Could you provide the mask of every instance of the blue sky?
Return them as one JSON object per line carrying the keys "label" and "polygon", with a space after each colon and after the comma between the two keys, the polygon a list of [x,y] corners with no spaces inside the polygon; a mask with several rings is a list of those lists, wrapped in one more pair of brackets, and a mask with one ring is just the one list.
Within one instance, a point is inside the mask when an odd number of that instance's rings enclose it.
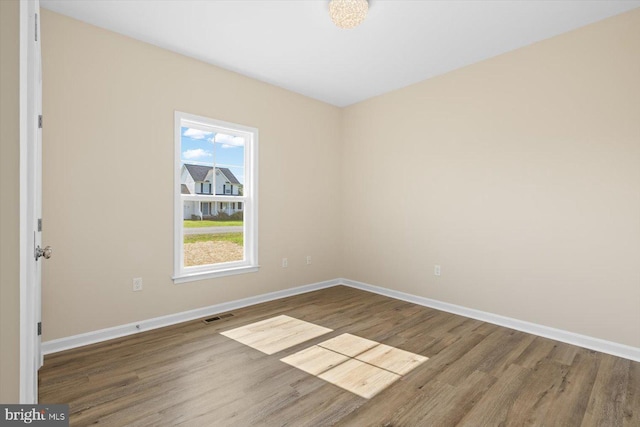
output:
{"label": "blue sky", "polygon": [[244,142],[243,138],[233,136],[220,133],[208,132],[203,131],[186,127],[181,127],[181,161],[185,163],[212,166],[215,158],[216,166],[229,168],[242,184],[244,184]]}

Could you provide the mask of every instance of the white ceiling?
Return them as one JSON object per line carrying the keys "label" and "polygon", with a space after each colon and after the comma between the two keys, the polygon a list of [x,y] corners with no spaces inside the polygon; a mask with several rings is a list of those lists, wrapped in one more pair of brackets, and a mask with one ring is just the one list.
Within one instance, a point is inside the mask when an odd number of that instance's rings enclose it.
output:
{"label": "white ceiling", "polygon": [[545,0],[531,1],[441,0],[370,0],[369,15],[361,26],[351,30],[340,30],[328,18],[328,0],[56,0],[39,0],[42,7],[290,90],[338,106],[345,106],[482,60],[629,10],[640,6],[640,0]]}

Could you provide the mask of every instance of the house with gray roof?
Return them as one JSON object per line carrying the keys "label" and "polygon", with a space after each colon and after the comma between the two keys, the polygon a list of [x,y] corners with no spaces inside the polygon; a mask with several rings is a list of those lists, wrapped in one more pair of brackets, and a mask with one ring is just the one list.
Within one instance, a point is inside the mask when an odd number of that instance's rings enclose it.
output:
{"label": "house with gray roof", "polygon": [[[181,172],[181,194],[190,195],[209,195],[232,196],[242,196],[243,186],[230,169],[221,167],[216,167],[214,172],[213,166],[207,166],[191,164],[183,164]],[[230,215],[236,212],[243,211],[243,203],[239,201],[238,202],[220,201],[186,201],[184,204],[184,219],[190,219],[194,216],[202,218],[208,216],[215,216],[220,212],[224,212]]]}

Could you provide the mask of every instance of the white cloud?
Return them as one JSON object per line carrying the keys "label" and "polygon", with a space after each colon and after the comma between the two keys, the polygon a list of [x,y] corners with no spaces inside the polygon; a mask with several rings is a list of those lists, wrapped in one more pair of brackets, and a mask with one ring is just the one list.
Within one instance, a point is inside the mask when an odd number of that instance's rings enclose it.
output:
{"label": "white cloud", "polygon": [[231,148],[240,146],[244,146],[244,138],[219,133],[215,135],[214,140],[215,143],[222,143],[221,148]]}
{"label": "white cloud", "polygon": [[200,149],[192,149],[184,151],[182,154],[183,159],[192,160],[200,158],[212,157],[212,153],[211,153],[199,148]]}
{"label": "white cloud", "polygon": [[214,133],[210,132],[206,132],[201,130],[189,128],[183,133],[183,136],[188,137],[199,140],[204,139],[209,137]]}

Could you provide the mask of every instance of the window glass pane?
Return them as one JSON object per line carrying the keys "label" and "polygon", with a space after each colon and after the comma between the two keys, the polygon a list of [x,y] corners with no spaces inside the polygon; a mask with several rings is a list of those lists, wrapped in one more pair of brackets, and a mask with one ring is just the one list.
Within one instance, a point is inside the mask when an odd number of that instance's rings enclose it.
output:
{"label": "window glass pane", "polygon": [[213,160],[216,166],[216,173],[215,182],[216,189],[215,194],[220,195],[230,195],[232,196],[243,195],[244,177],[244,168],[245,142],[244,138],[220,133],[216,133],[213,137]]}
{"label": "window glass pane", "polygon": [[[244,138],[215,131],[213,126],[210,131],[205,131],[206,127],[193,128],[181,125],[181,193],[185,195],[209,195],[242,196],[244,183],[245,145]],[[209,200],[207,201],[183,201],[184,267],[208,265],[244,260],[243,212],[235,202]]]}
{"label": "window glass pane", "polygon": [[[224,212],[213,210],[219,205],[214,202],[183,201],[184,218],[183,223],[184,267],[190,267],[244,260],[244,242],[243,223],[242,219],[234,219],[233,210],[230,202],[222,203]],[[236,215],[235,218],[241,218],[241,215]],[[204,212],[209,212],[209,215],[204,215]]]}

